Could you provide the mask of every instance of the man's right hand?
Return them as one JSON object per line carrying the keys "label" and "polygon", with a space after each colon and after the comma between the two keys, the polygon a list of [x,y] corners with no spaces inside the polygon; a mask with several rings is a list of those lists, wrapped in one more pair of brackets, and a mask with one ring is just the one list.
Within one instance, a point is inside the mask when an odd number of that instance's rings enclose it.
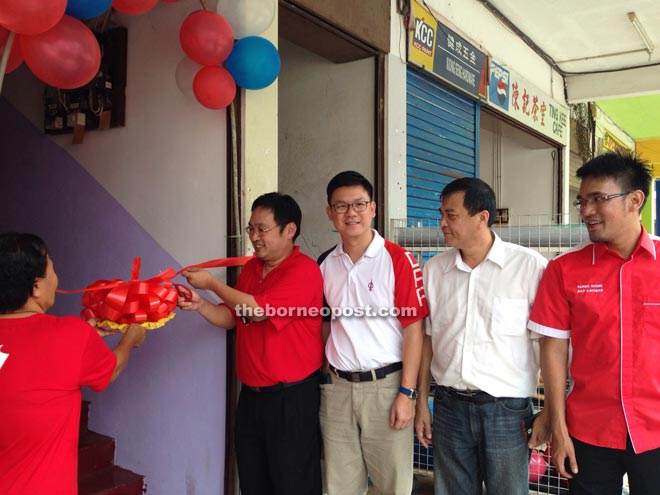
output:
{"label": "man's right hand", "polygon": [[419,441],[426,449],[432,444],[432,422],[430,408],[427,402],[422,400],[418,400],[416,405],[415,426],[415,430]]}
{"label": "man's right hand", "polygon": [[[553,431],[551,448],[553,461],[560,475],[565,478],[571,479],[573,475],[578,473],[578,467],[575,455],[574,446],[572,441],[567,433],[559,434]],[[566,471],[566,460],[568,462],[571,472]]]}
{"label": "man's right hand", "polygon": [[180,292],[177,302],[177,306],[181,309],[185,311],[194,311],[198,310],[202,299],[200,295],[195,291],[188,289],[191,294],[187,297],[183,297]]}

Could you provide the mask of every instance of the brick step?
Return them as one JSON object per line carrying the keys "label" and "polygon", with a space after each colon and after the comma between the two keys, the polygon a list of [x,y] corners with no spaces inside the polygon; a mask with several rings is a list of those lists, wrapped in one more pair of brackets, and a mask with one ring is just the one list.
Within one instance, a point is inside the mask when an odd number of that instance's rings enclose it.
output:
{"label": "brick step", "polygon": [[110,466],[86,475],[80,475],[78,485],[79,495],[143,495],[144,477],[130,471],[117,466]]}
{"label": "brick step", "polygon": [[91,431],[86,431],[80,434],[79,445],[79,452],[78,469],[79,477],[82,477],[92,472],[112,465],[114,461],[115,447],[115,442],[114,438],[96,433]]}

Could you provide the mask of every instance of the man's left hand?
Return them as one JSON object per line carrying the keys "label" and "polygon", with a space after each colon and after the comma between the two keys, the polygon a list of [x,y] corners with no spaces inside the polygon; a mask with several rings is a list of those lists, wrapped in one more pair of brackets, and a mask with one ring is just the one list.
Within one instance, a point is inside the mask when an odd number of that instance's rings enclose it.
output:
{"label": "man's left hand", "polygon": [[87,320],[88,324],[92,326],[98,334],[99,336],[104,337],[117,334],[120,330],[111,328],[109,325],[105,324],[99,328],[97,319],[92,317]]}
{"label": "man's left hand", "polygon": [[392,405],[390,415],[390,426],[394,429],[401,430],[406,428],[411,425],[414,418],[415,401],[407,397],[400,393],[397,393],[397,396]]}

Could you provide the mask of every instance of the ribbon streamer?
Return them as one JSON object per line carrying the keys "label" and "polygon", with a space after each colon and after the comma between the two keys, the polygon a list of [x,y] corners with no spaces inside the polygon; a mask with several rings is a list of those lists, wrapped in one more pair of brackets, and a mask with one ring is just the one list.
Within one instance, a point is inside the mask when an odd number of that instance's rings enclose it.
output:
{"label": "ribbon streamer", "polygon": [[176,287],[188,288],[173,283],[172,278],[187,270],[197,268],[213,268],[245,265],[253,256],[222,258],[187,266],[176,272],[172,267],[147,280],[139,280],[141,258],[134,258],[131,273],[131,280],[125,281],[119,279],[99,280],[82,290],[57,290],[58,293],[67,294],[83,292],[81,316],[86,319],[93,318],[108,324],[112,328],[123,330],[132,323],[138,323],[148,328],[158,328],[174,317],[174,311],[180,291],[185,295],[186,291]]}

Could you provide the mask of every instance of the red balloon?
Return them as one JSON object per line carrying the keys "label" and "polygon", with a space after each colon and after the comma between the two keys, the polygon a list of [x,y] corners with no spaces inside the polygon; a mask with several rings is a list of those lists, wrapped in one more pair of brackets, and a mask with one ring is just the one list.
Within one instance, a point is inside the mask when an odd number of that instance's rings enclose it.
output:
{"label": "red balloon", "polygon": [[236,91],[236,85],[234,80],[230,73],[222,67],[218,66],[208,66],[200,69],[195,76],[193,80],[193,91],[195,96],[200,103],[207,108],[212,109],[221,109],[225,108],[233,101]]}
{"label": "red balloon", "polygon": [[529,473],[528,477],[530,482],[536,483],[545,475],[548,466],[545,457],[538,450],[534,449],[532,451],[529,463]]}
{"label": "red balloon", "polygon": [[[11,72],[17,68],[21,65],[23,61],[23,57],[21,53],[19,43],[17,38],[15,38],[9,56],[5,72],[7,74]],[[0,26],[0,56],[2,55],[9,33],[6,29]]]}
{"label": "red balloon", "polygon": [[47,31],[57,24],[62,18],[65,12],[67,0],[0,0],[0,24],[9,30],[20,34],[35,35]]}
{"label": "red balloon", "polygon": [[158,0],[112,0],[112,7],[119,12],[131,15],[137,15],[145,13],[152,9],[158,2]]}
{"label": "red balloon", "polygon": [[183,22],[180,29],[180,41],[183,51],[194,61],[201,65],[214,66],[224,61],[229,55],[233,47],[233,31],[227,20],[216,12],[202,10],[191,13]]}
{"label": "red balloon", "polygon": [[160,0],[161,2],[170,3],[174,3],[180,1],[178,0]]}
{"label": "red balloon", "polygon": [[78,19],[66,14],[57,25],[45,33],[34,36],[19,35],[21,51],[29,68],[38,78],[47,84],[62,89],[73,89],[84,85],[91,81],[98,72],[100,66],[101,54],[99,45],[92,31]]}

